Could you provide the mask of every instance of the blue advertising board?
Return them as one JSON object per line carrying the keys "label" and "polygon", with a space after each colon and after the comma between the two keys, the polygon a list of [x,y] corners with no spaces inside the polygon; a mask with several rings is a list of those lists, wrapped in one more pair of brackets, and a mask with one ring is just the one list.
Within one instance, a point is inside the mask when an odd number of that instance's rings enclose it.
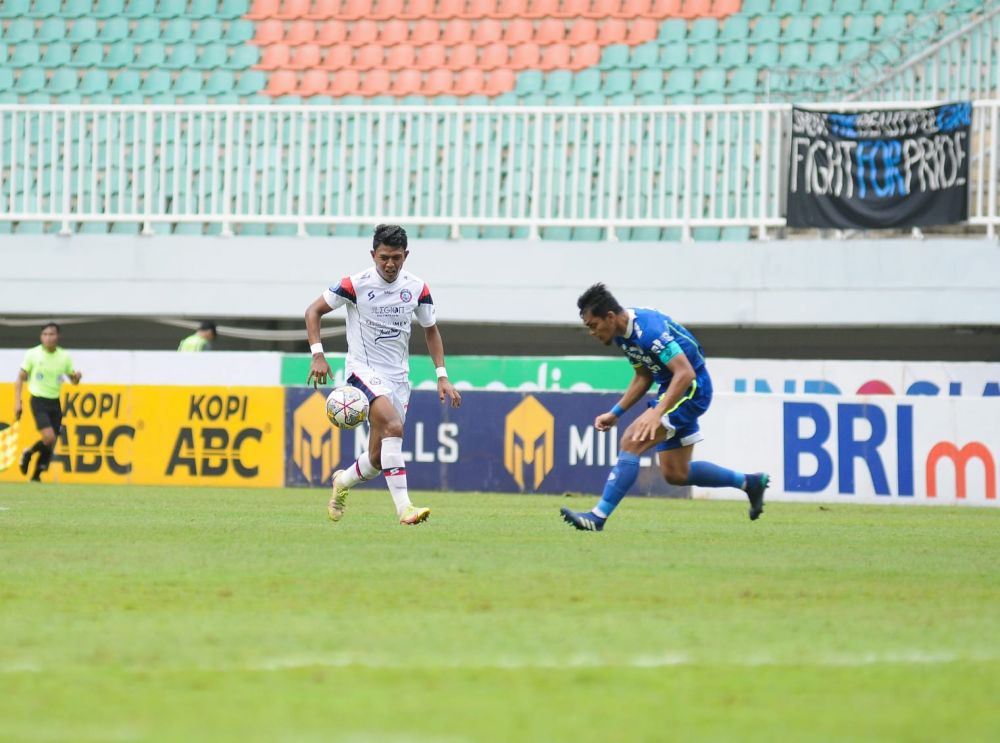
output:
{"label": "blue advertising board", "polygon": [[[609,409],[621,396],[616,393],[512,392],[464,391],[462,407],[455,409],[439,401],[436,391],[420,390],[413,392],[405,425],[404,448],[409,484],[412,489],[536,493],[599,493],[617,455],[618,431],[598,432],[592,426],[595,415]],[[291,486],[328,486],[334,470],[349,466],[366,447],[368,430],[340,431],[331,427],[325,416],[325,393],[311,388],[286,387],[286,485]],[[687,489],[669,486],[662,478],[654,456],[643,457],[640,477],[633,489],[634,494],[687,496]],[[638,405],[623,417],[623,428],[643,409]],[[380,478],[373,484],[385,487]]]}

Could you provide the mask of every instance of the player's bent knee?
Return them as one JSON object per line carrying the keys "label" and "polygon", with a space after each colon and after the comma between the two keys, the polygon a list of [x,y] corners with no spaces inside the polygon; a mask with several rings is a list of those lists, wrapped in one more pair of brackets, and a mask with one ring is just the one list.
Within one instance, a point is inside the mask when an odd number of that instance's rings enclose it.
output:
{"label": "player's bent knee", "polygon": [[688,480],[688,472],[686,468],[669,467],[661,468],[661,473],[668,484],[679,486],[687,484]]}

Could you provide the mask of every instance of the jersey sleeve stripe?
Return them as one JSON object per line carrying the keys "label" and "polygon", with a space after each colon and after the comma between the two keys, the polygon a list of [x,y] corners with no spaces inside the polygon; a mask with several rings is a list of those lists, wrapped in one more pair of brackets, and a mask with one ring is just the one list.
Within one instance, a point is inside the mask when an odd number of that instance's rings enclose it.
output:
{"label": "jersey sleeve stripe", "polygon": [[418,304],[433,304],[433,302],[429,288],[429,286],[425,283],[421,292],[418,299]]}
{"label": "jersey sleeve stripe", "polygon": [[351,280],[350,277],[345,277],[336,288],[331,287],[331,290],[336,294],[356,303],[356,293]]}

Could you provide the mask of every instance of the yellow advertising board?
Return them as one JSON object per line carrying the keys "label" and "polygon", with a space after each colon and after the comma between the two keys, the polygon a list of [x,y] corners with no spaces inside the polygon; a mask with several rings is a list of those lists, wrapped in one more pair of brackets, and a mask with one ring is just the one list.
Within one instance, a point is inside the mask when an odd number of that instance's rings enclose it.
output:
{"label": "yellow advertising board", "polygon": [[[48,482],[157,484],[280,487],[284,478],[284,392],[283,388],[85,385],[63,385],[62,393],[63,424],[53,460],[44,478]],[[0,384],[0,429],[13,421],[13,384]],[[38,439],[25,390],[20,439],[22,448]],[[15,466],[0,473],[0,481],[19,481],[25,478]]]}

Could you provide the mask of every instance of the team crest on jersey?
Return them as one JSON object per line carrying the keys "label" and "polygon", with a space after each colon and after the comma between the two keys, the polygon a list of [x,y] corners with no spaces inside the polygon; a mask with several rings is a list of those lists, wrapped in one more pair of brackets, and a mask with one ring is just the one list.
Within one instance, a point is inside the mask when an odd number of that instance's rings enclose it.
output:
{"label": "team crest on jersey", "polygon": [[405,303],[409,303],[412,298],[412,293],[407,289],[403,289],[400,293],[400,299]]}

